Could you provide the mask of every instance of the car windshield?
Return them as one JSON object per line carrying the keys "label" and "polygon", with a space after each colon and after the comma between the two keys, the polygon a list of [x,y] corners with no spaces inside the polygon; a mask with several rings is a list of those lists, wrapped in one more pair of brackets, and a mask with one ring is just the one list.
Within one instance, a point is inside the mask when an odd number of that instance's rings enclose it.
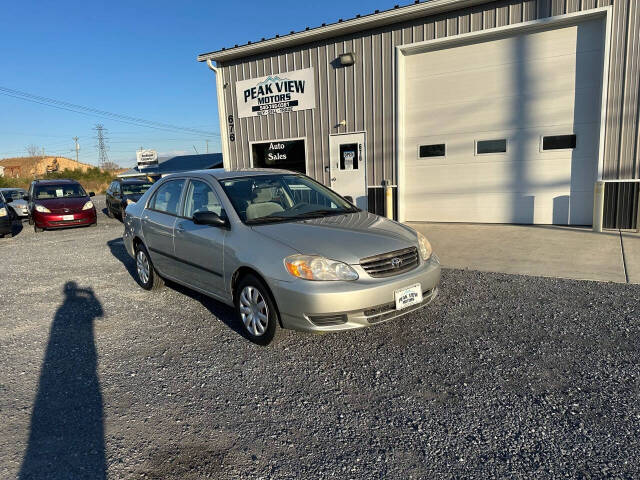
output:
{"label": "car windshield", "polygon": [[34,189],[34,198],[39,199],[69,198],[78,197],[84,197],[88,196],[80,184],[48,184],[46,185],[36,185]]}
{"label": "car windshield", "polygon": [[305,176],[292,174],[275,174],[250,176],[221,180],[220,183],[242,221],[248,224],[254,224],[314,218],[358,211],[358,209],[324,186]]}
{"label": "car windshield", "polygon": [[8,199],[10,198],[14,200],[22,199],[22,197],[27,194],[25,193],[27,192],[19,190],[15,189],[17,190],[4,190],[1,192],[7,200]]}
{"label": "car windshield", "polygon": [[122,193],[125,195],[141,195],[145,193],[152,185],[152,183],[122,183]]}

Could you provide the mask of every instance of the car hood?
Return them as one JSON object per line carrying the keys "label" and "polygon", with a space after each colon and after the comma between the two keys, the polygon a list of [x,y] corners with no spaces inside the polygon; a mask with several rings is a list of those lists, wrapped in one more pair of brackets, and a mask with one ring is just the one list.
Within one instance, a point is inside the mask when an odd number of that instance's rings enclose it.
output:
{"label": "car hood", "polygon": [[74,211],[80,211],[85,204],[90,200],[89,197],[75,197],[71,198],[65,198],[43,199],[35,199],[34,203],[42,205],[47,208],[53,213],[64,213]]}
{"label": "car hood", "polygon": [[416,235],[410,228],[387,219],[367,212],[361,212],[296,221],[252,226],[254,231],[280,242],[304,254],[319,255],[351,264],[357,264],[363,258],[418,245]]}
{"label": "car hood", "polygon": [[21,208],[25,208],[28,206],[28,202],[22,199],[14,199],[9,205]]}

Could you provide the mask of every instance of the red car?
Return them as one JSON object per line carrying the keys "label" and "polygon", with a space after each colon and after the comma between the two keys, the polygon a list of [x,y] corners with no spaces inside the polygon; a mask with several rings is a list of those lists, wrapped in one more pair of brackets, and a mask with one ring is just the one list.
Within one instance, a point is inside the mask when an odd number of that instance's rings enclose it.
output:
{"label": "red car", "polygon": [[34,225],[35,232],[40,232],[44,229],[64,228],[66,227],[96,225],[97,221],[96,209],[90,198],[96,194],[92,192],[86,193],[82,186],[75,180],[60,179],[58,180],[34,180],[31,184],[27,198],[29,202],[29,222]]}

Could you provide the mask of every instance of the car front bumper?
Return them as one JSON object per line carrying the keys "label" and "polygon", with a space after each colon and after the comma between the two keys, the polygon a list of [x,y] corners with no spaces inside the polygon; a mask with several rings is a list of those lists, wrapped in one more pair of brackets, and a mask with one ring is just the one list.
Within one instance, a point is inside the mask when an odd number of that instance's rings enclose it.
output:
{"label": "car front bumper", "polygon": [[[403,274],[382,279],[365,278],[363,275],[359,280],[352,282],[318,282],[301,280],[287,281],[275,281],[270,283],[280,314],[283,327],[296,330],[316,332],[323,331],[338,331],[365,327],[405,315],[428,305],[437,295],[441,272],[439,260],[435,254],[427,261],[422,263],[416,268]],[[420,283],[423,294],[423,302],[401,310],[395,310],[395,291]]]}
{"label": "car front bumper", "polygon": [[[46,213],[34,212],[33,219],[36,226],[40,228],[51,229],[90,225],[97,222],[97,217],[95,208],[66,214]],[[67,215],[73,215],[73,219],[69,220],[63,218]]]}

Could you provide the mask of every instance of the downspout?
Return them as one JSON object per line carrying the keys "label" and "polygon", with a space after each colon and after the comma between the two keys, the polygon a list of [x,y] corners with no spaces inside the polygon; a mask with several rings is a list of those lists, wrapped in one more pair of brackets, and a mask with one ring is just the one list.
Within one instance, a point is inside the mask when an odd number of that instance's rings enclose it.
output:
{"label": "downspout", "polygon": [[223,160],[223,166],[228,169],[231,169],[230,161],[228,137],[226,115],[226,106],[224,98],[224,87],[221,69],[213,65],[211,59],[206,60],[208,67],[216,74],[216,83],[218,111],[220,131],[220,135]]}

